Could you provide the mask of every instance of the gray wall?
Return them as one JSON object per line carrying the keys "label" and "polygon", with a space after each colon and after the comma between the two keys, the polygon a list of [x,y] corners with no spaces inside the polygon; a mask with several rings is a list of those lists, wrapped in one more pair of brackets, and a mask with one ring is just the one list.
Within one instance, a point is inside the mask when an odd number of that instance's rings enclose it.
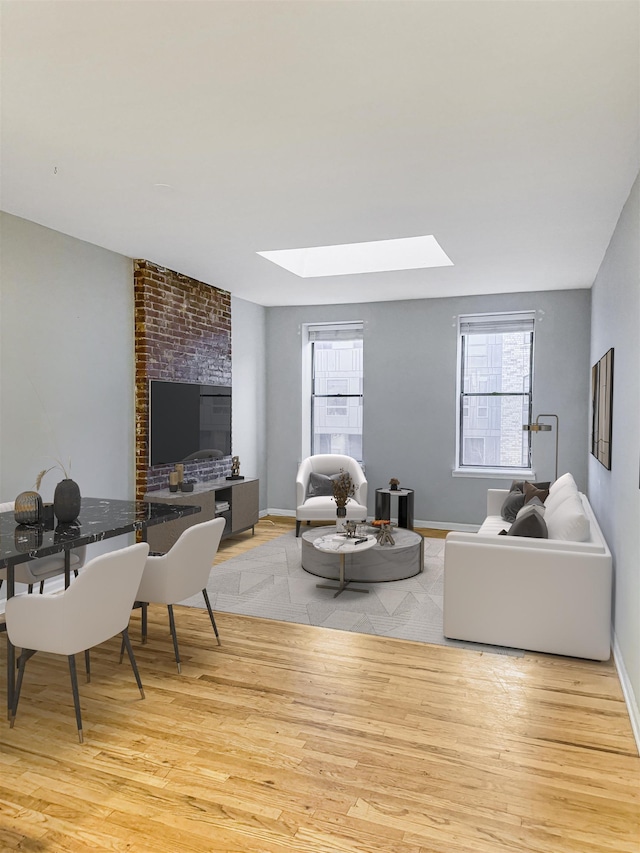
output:
{"label": "gray wall", "polygon": [[[1,259],[0,276],[0,388],[2,404],[0,415],[0,500],[12,500],[21,491],[33,488],[38,471],[53,464],[55,456],[66,462],[71,456],[71,473],[85,495],[127,499],[134,496],[133,281],[132,260],[8,214],[0,214]],[[41,490],[44,500],[51,500],[56,482],[64,475],[54,470],[44,478]]]}
{"label": "gray wall", "polygon": [[[534,412],[556,412],[560,419],[559,473],[571,470],[583,491],[587,482],[589,379],[590,291],[580,290],[560,291],[336,306],[267,309],[267,362],[270,389],[267,401],[269,505],[273,510],[295,510],[294,478],[302,452],[302,430],[301,323],[357,319],[364,320],[364,460],[371,491],[369,510],[373,515],[373,488],[386,485],[391,475],[415,490],[415,518],[439,524],[479,524],[485,515],[487,487],[504,487],[504,480],[483,478],[451,477],[455,461],[457,315],[466,313],[536,309],[537,315],[534,378]],[[539,480],[553,478],[555,432],[533,436],[533,459]]]}
{"label": "gray wall", "polygon": [[266,309],[253,303],[232,297],[231,303],[232,325],[233,429],[232,446],[233,454],[240,457],[240,473],[246,477],[258,477],[260,481],[260,509],[267,507],[267,453],[265,416],[266,382],[265,347]]}
{"label": "gray wall", "polygon": [[623,210],[592,290],[592,324],[591,363],[595,363],[609,348],[614,347],[614,380],[612,457],[611,470],[606,470],[594,457],[589,457],[588,480],[589,497],[614,557],[614,623],[616,658],[636,727],[636,736],[640,746],[640,716],[637,711],[640,700],[640,500],[639,477],[640,429],[640,212],[640,179],[638,177]]}

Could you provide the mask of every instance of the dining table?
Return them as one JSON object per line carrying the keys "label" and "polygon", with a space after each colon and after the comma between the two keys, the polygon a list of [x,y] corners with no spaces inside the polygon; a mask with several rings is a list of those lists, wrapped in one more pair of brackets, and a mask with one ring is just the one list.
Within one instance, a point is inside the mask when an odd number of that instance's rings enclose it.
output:
{"label": "dining table", "polygon": [[[126,534],[139,533],[141,539],[146,541],[146,529],[150,527],[200,512],[200,506],[149,502],[140,500],[129,500],[83,497],[78,520],[68,523],[58,523],[56,519],[30,524],[17,524],[13,511],[0,513],[0,569],[6,569],[6,599],[15,595],[15,566],[20,563],[62,552],[65,556],[65,588],[70,584],[70,552],[76,548]],[[16,663],[15,650],[7,635],[7,705],[9,714],[13,704]]]}

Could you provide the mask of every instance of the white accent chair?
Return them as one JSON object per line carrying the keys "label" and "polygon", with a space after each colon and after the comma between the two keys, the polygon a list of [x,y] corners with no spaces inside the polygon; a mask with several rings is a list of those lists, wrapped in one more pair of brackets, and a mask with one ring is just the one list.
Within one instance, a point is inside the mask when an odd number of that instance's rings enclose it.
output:
{"label": "white accent chair", "polygon": [[[65,561],[64,552],[54,554],[17,564],[14,569],[15,582],[27,585],[31,593],[34,584],[39,583],[42,594],[45,580],[63,574],[65,570]],[[77,576],[79,570],[84,564],[86,560],[86,545],[70,551],[70,569]],[[15,501],[0,503],[0,512],[13,512],[15,507]],[[7,569],[0,569],[0,587],[7,576]]]}
{"label": "white accent chair", "polygon": [[[26,662],[37,650],[67,656],[69,666],[79,739],[83,743],[83,735],[75,659],[77,653],[84,651],[88,666],[88,650],[121,632],[142,699],[144,693],[128,634],[129,618],[149,550],[148,543],[140,543],[116,551],[97,556],[89,562],[74,583],[63,592],[38,595],[19,594],[7,600],[5,615],[8,635],[12,644],[21,649],[18,665],[18,674],[10,722],[13,728],[20,695]],[[91,679],[87,668],[87,680]]]}
{"label": "white accent chair", "polygon": [[183,532],[167,554],[160,556],[148,556],[136,599],[143,607],[142,630],[142,642],[146,643],[147,633],[146,604],[151,603],[166,604],[168,609],[170,626],[178,672],[182,672],[173,611],[173,605],[183,601],[201,591],[203,595],[217,641],[220,646],[220,638],[206,588],[225,525],[225,518],[219,518],[193,525]]}
{"label": "white accent chair", "polygon": [[300,535],[300,522],[322,521],[335,522],[337,507],[331,490],[327,489],[328,494],[312,495],[309,488],[313,473],[330,477],[343,471],[349,474],[356,489],[355,495],[346,505],[346,519],[361,522],[367,519],[367,494],[368,484],[359,462],[350,456],[335,454],[317,454],[308,457],[301,462],[296,477],[296,538]]}

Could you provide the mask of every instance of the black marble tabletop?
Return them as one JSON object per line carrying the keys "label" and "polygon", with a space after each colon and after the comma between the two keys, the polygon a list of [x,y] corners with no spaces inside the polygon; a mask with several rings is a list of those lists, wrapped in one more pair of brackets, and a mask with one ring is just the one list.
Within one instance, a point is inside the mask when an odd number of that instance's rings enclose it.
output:
{"label": "black marble tabletop", "polygon": [[59,552],[67,548],[77,547],[139,530],[199,512],[201,508],[196,505],[186,505],[94,498],[82,498],[79,518],[74,522],[66,524],[51,522],[42,524],[22,525],[16,524],[13,511],[0,513],[0,568]]}

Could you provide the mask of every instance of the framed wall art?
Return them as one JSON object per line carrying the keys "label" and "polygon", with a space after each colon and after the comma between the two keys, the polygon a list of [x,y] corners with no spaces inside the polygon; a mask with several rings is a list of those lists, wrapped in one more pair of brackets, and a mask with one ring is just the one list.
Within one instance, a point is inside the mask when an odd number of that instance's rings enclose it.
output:
{"label": "framed wall art", "polygon": [[591,452],[598,461],[607,469],[611,469],[612,410],[613,392],[613,363],[614,351],[612,347],[592,368],[592,423]]}

